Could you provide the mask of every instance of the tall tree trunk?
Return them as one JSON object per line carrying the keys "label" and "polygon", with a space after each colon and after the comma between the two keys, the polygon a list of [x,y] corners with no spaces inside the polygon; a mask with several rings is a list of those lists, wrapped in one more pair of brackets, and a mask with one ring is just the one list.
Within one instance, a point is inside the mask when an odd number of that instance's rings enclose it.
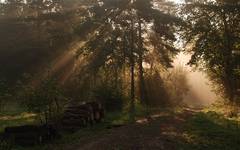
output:
{"label": "tall tree trunk", "polygon": [[147,104],[146,97],[145,85],[144,80],[144,76],[143,61],[143,47],[142,32],[142,27],[141,27],[142,25],[140,17],[138,20],[138,51],[139,57],[138,61],[139,75],[139,82],[140,98],[141,102]]}
{"label": "tall tree trunk", "polygon": [[150,115],[149,106],[149,105],[147,97],[147,93],[145,85],[144,73],[143,62],[143,57],[144,51],[143,47],[142,30],[142,23],[140,18],[138,18],[138,51],[139,57],[138,61],[139,75],[139,88],[140,94],[139,92],[141,103],[144,104],[145,104],[146,112],[146,114],[145,114],[148,119]]}
{"label": "tall tree trunk", "polygon": [[224,67],[225,75],[225,82],[226,90],[229,100],[232,101],[234,100],[234,86],[233,82],[234,78],[233,74],[232,57],[232,47],[230,34],[229,27],[227,22],[227,18],[225,13],[223,13],[222,16],[223,16],[224,32],[224,37],[225,43],[224,45],[225,49],[224,53],[225,61]]}
{"label": "tall tree trunk", "polygon": [[127,77],[126,72],[126,64],[125,66],[126,60],[126,56],[127,46],[126,37],[125,33],[126,35],[125,30],[122,39],[123,37],[123,42],[122,49],[123,49],[122,53],[123,51],[122,56],[123,60],[122,61],[123,65],[121,69],[121,76],[120,81],[121,79],[120,83],[121,81],[121,87],[120,85],[121,89],[121,93],[123,94],[124,92],[124,95],[126,91],[124,89],[125,82],[123,81],[126,81],[126,75]]}
{"label": "tall tree trunk", "polygon": [[134,53],[134,23],[132,18],[131,25],[131,41],[130,45],[131,43],[130,54],[131,52],[130,57],[130,66],[131,82],[131,95],[130,110],[130,120],[134,121],[135,119],[135,87],[134,74],[135,70],[134,66],[135,68]]}

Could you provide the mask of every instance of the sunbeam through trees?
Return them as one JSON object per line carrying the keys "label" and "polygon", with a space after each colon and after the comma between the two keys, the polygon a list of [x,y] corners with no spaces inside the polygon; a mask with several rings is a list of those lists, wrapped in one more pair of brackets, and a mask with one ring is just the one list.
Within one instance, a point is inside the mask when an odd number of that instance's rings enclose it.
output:
{"label": "sunbeam through trees", "polygon": [[240,2],[235,0],[72,0],[0,0],[0,150],[33,150],[37,149],[52,150],[70,150],[91,149],[95,150],[116,149],[153,149],[174,150],[183,149],[236,150],[240,149],[239,141],[236,137],[240,135],[239,128],[240,113],[239,109],[240,97]]}

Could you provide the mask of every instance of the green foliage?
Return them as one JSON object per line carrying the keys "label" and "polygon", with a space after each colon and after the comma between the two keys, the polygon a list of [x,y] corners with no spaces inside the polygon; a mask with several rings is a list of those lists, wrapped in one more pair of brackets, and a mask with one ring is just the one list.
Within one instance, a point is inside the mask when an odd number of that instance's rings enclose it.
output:
{"label": "green foliage", "polygon": [[238,45],[240,41],[239,34],[238,34],[240,25],[239,18],[239,4],[234,3],[225,1],[211,1],[202,0],[200,1],[189,1],[182,9],[182,16],[188,24],[186,31],[183,36],[189,45],[190,48],[185,51],[191,51],[193,54],[189,64],[199,66],[203,68],[208,74],[213,83],[217,85],[218,92],[222,94],[232,101],[234,100],[234,96],[236,96],[236,89],[239,88],[239,76],[233,71],[239,67],[239,56],[233,53],[239,51]]}
{"label": "green foliage", "polygon": [[5,80],[1,80],[0,78],[0,113],[2,113],[4,106],[6,102],[11,100],[11,95],[12,97],[10,89],[7,84]]}
{"label": "green foliage", "polygon": [[35,115],[37,114],[32,114],[25,112],[22,113],[14,115],[4,114],[0,115],[0,134],[3,130],[4,132],[5,127],[18,126],[29,124],[34,124],[38,123],[37,117],[39,117]]}
{"label": "green foliage", "polygon": [[[102,66],[109,62],[109,60],[120,62],[125,59],[130,59],[131,37],[133,33],[134,38],[133,40],[134,52],[136,56],[136,62],[141,53],[145,56],[149,55],[148,47],[144,45],[146,44],[153,45],[158,53],[157,58],[158,56],[161,63],[169,68],[171,60],[171,53],[176,54],[177,50],[173,47],[173,43],[176,39],[174,35],[175,27],[180,23],[180,19],[169,13],[165,13],[164,7],[160,7],[156,9],[153,9],[152,0],[138,1],[132,3],[129,1],[124,0],[120,0],[117,2],[103,1],[103,3],[100,3],[91,10],[93,14],[91,17],[91,19],[87,18],[86,21],[79,25],[79,28],[85,28],[85,24],[89,24],[88,31],[92,33],[98,33],[88,41],[84,48],[78,50],[81,55],[83,53],[80,51],[89,51],[98,56],[94,58],[99,60],[93,60],[95,65],[97,61],[101,63],[97,68]],[[151,32],[144,27],[141,31],[137,31],[138,26],[137,24],[139,20],[141,22],[141,26],[152,23],[153,24],[150,28]],[[138,32],[142,32],[141,34],[147,34],[151,36],[151,40],[147,40],[147,37],[144,37],[141,35],[143,48],[139,47],[139,37]],[[134,26],[132,31],[131,28],[131,21],[133,21]],[[98,13],[94,11],[98,10],[105,13]],[[96,69],[89,64],[91,69]],[[117,6],[120,9],[116,9]],[[96,24],[100,24],[97,27]],[[101,24],[104,22],[106,24]],[[158,40],[158,43],[155,42]],[[134,11],[138,13],[132,12]]]}
{"label": "green foliage", "polygon": [[[142,84],[144,79],[144,69],[142,66],[143,62],[160,64],[165,67],[171,67],[173,56],[179,51],[174,48],[173,43],[176,40],[175,35],[176,27],[181,23],[180,19],[171,14],[171,5],[155,8],[152,0],[137,0],[133,1],[125,0],[79,1],[75,0],[63,1],[37,1],[10,0],[5,3],[1,3],[1,16],[0,20],[2,29],[0,35],[8,38],[0,38],[2,44],[0,47],[2,49],[0,57],[2,64],[7,64],[3,76],[5,76],[10,80],[16,80],[16,74],[28,73],[39,71],[36,66],[41,66],[45,64],[62,53],[62,49],[68,49],[72,43],[80,43],[85,39],[84,46],[73,46],[77,51],[77,55],[81,58],[87,59],[82,65],[76,65],[76,71],[74,75],[78,73],[79,82],[72,84],[73,88],[74,94],[70,94],[72,97],[85,100],[91,99],[93,91],[99,84],[105,75],[104,73],[110,74],[109,79],[114,80],[105,87],[107,90],[110,84],[114,84],[111,88],[118,88],[118,93],[111,91],[108,93],[114,93],[112,97],[117,97],[114,99],[123,99],[118,97],[129,95],[126,91],[130,89],[130,85],[125,88],[121,87],[123,82],[130,84],[129,79],[121,75],[127,72],[125,68],[131,66],[135,69],[138,67],[142,71],[132,73],[133,79],[136,78],[135,73],[139,74],[139,79]],[[47,92],[40,89],[45,87],[37,88],[24,86],[25,93],[21,101],[25,99],[33,99],[27,105],[33,111],[38,113],[46,111],[44,106],[49,103],[48,100],[39,100],[48,98]],[[66,65],[62,63],[70,63],[65,57],[61,60],[61,67],[57,62],[57,67],[53,69],[54,75],[61,76],[60,69],[65,69]],[[155,56],[155,59],[151,59],[150,55]],[[153,54],[150,47],[153,47],[154,53]],[[8,55],[13,59],[6,59]],[[141,89],[139,95],[145,91]],[[21,57],[17,57],[19,53],[21,53]],[[50,89],[50,95],[54,95]],[[144,99],[140,96],[139,100]],[[151,36],[151,40],[147,39]],[[22,33],[23,29],[26,32]],[[133,89],[138,87],[133,86]],[[76,60],[69,60],[73,62]],[[52,85],[46,85],[47,87]]]}
{"label": "green foliage", "polygon": [[46,123],[46,124],[52,121],[57,121],[59,116],[62,112],[65,104],[67,100],[64,96],[62,90],[55,79],[49,78],[48,78],[41,81],[37,87],[33,85],[22,85],[22,89],[23,89],[19,94],[19,99],[22,99],[22,102],[25,107],[31,112],[36,113],[42,122],[42,123]]}
{"label": "green foliage", "polygon": [[[133,105],[136,99],[146,104],[146,92],[151,90],[147,90],[144,84],[145,72],[145,68],[143,67],[143,63],[150,65],[154,64],[154,67],[166,67],[164,68],[172,67],[172,62],[173,56],[177,54],[178,50],[175,48],[173,43],[176,39],[174,34],[178,25],[181,24],[181,19],[177,18],[172,12],[170,6],[166,6],[154,8],[152,0],[136,0],[132,1],[126,0],[120,0],[116,1],[108,0],[104,0],[95,4],[93,8],[88,10],[92,13],[84,19],[77,27],[75,31],[78,33],[84,32],[84,33],[88,32],[86,44],[78,50],[78,57],[87,56],[88,60],[83,70],[80,65],[81,75],[78,76],[84,80],[86,80],[86,74],[92,74],[96,80],[101,80],[102,76],[106,76],[110,80],[116,80],[115,82],[111,82],[113,88],[120,88],[124,82],[129,84],[123,87],[130,92],[126,93],[124,90],[120,90],[121,95],[128,96],[130,97],[131,105]],[[123,75],[126,74],[126,67],[130,67],[130,79]],[[139,83],[134,82],[137,75]],[[92,85],[96,87],[98,86],[97,82]],[[133,110],[135,106],[131,106],[131,110]],[[108,89],[108,84],[104,88]],[[139,89],[138,94],[135,89]],[[108,77],[109,71],[111,75]],[[99,93],[104,93],[103,91]],[[109,93],[114,93],[110,91]]]}
{"label": "green foliage", "polygon": [[189,142],[182,145],[178,147],[182,147],[179,149],[195,149],[199,150],[206,149],[217,150],[221,149],[228,150],[238,150],[240,147],[239,142],[240,144],[239,138],[240,130],[239,125],[239,121],[231,120],[228,119],[220,115],[215,112],[211,112],[204,113],[200,113],[196,115],[191,119],[187,122],[189,123],[184,128],[188,130],[184,133],[185,138],[187,138]]}
{"label": "green foliage", "polygon": [[98,87],[97,87],[94,92],[94,94],[98,100],[102,101],[104,105],[106,110],[112,112],[117,111],[121,111],[123,106],[124,96],[122,95],[120,90],[116,88],[112,87],[110,86],[112,85],[103,85]]}
{"label": "green foliage", "polygon": [[[86,11],[73,7],[76,5],[87,2],[81,2],[73,0],[66,1],[58,0],[46,1],[36,0],[32,1],[18,0],[8,0],[4,3],[0,2],[1,11],[0,16],[0,50],[0,67],[1,68],[0,78],[4,77],[8,83],[14,84],[17,80],[21,80],[22,74],[27,73],[33,74],[46,68],[55,61],[57,57],[68,50],[72,42],[76,40],[73,30],[77,21],[78,23],[84,15],[82,14],[76,15],[76,13],[80,13]],[[72,10],[70,11],[64,11],[66,10]]]}
{"label": "green foliage", "polygon": [[148,74],[145,76],[145,80],[147,93],[147,99],[148,105],[153,106],[165,106],[170,104],[171,102],[169,100],[169,95],[168,95],[165,82],[166,82],[166,80],[162,78],[158,72],[153,73],[155,74]]}
{"label": "green foliage", "polygon": [[164,75],[164,79],[166,88],[169,94],[170,99],[170,103],[174,104],[172,105],[177,105],[182,103],[186,95],[187,95],[190,88],[188,84],[187,72],[188,71],[183,68],[185,67],[180,66],[176,66],[178,67],[172,69]]}

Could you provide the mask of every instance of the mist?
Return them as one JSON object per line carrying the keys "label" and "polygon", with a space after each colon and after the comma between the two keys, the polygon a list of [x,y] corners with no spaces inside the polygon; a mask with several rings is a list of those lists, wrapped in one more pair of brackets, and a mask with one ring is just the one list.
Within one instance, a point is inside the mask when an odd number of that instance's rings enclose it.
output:
{"label": "mist", "polygon": [[189,90],[187,94],[184,98],[184,102],[190,105],[197,106],[207,106],[211,104],[217,100],[217,96],[214,92],[212,88],[212,84],[205,73],[194,68],[188,65],[187,64],[191,57],[191,54],[179,53],[177,57],[175,58],[174,63],[174,67],[178,67],[179,66],[183,67],[187,74],[187,79],[189,87]]}

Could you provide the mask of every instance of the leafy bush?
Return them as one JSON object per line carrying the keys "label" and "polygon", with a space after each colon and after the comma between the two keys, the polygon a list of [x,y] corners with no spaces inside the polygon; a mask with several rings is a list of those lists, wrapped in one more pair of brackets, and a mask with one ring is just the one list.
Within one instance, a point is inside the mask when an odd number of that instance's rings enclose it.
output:
{"label": "leafy bush", "polygon": [[162,78],[159,73],[155,72],[154,74],[148,74],[145,78],[146,87],[147,97],[148,104],[151,106],[164,106],[168,104],[169,104],[169,96],[165,87],[164,82]]}
{"label": "leafy bush", "polygon": [[107,85],[102,85],[98,87],[97,87],[95,91],[94,90],[94,95],[95,95],[97,99],[103,102],[106,110],[109,111],[118,111],[122,110],[123,104],[123,99],[124,99],[121,93],[118,89],[112,88],[111,86]]}
{"label": "leafy bush", "polygon": [[3,109],[4,105],[6,101],[10,99],[12,95],[11,96],[10,89],[7,84],[5,80],[0,80],[0,113]]}
{"label": "leafy bush", "polygon": [[170,70],[163,75],[163,77],[162,77],[170,99],[170,103],[176,105],[182,102],[184,98],[188,92],[189,91],[189,87],[187,79],[187,73],[185,69],[181,66],[175,68],[171,70]]}
{"label": "leafy bush", "polygon": [[64,105],[65,104],[67,100],[64,95],[62,90],[55,79],[49,78],[48,78],[39,83],[36,87],[32,85],[22,85],[22,91],[20,94],[22,100],[23,98],[23,102],[24,106],[26,106],[29,111],[38,114],[39,117],[42,123],[46,123],[47,124],[52,121],[57,121],[59,116],[62,112]]}

